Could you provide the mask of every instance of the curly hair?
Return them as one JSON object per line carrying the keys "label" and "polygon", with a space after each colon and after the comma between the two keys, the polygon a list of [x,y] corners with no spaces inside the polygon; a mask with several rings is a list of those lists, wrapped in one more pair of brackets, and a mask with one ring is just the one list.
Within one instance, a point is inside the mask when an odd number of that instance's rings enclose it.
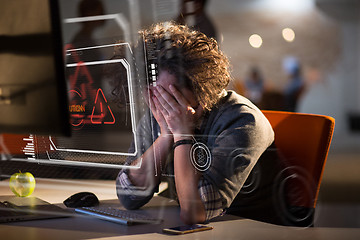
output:
{"label": "curly hair", "polygon": [[[150,28],[140,31],[140,37],[134,49],[139,49],[146,45],[154,54],[155,61],[157,62],[159,72],[166,70],[175,76],[180,87],[186,87],[193,92],[197,100],[205,110],[211,110],[220,100],[222,91],[226,88],[230,81],[229,62],[226,56],[220,51],[216,41],[212,38],[208,38],[205,34],[191,29],[186,26],[178,24],[174,22],[165,22],[152,25]],[[121,106],[125,104],[127,99],[124,93],[124,87],[126,84],[126,70],[118,65],[111,65],[105,68],[105,72],[114,88],[112,92],[115,101]],[[122,58],[126,55],[125,50],[122,46],[114,47],[114,55],[111,59]],[[122,40],[117,43],[123,43]]]}
{"label": "curly hair", "polygon": [[166,70],[175,75],[181,86],[185,86],[191,89],[199,102],[206,110],[209,110],[220,101],[222,91],[226,88],[230,81],[229,64],[228,58],[220,50],[216,41],[212,38],[208,38],[205,34],[191,29],[186,26],[178,24],[174,22],[165,22],[152,25],[149,29],[140,31],[146,44],[151,43],[156,46],[157,60],[159,71]]}

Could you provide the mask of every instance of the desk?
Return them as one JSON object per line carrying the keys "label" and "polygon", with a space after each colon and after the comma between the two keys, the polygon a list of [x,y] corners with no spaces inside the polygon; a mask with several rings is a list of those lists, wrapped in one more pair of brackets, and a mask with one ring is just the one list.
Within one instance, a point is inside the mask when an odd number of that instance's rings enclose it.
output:
{"label": "desk", "polygon": [[[80,239],[148,239],[156,239],[157,240],[174,238],[187,239],[225,240],[232,239],[277,239],[310,239],[314,240],[319,239],[329,240],[334,239],[360,239],[360,229],[340,228],[300,228],[279,226],[241,218],[229,215],[224,216],[216,219],[209,224],[215,228],[213,230],[177,236],[170,236],[162,233],[163,228],[178,226],[182,224],[179,218],[179,208],[175,202],[159,196],[155,196],[142,210],[152,215],[160,215],[164,220],[162,223],[153,225],[145,224],[130,226],[125,226],[93,218],[88,217],[78,214],[73,217],[47,220],[42,220],[4,224],[0,224],[0,233],[1,239],[7,240],[18,239],[32,239],[36,240],[49,239],[55,240],[59,239],[63,240]],[[37,179],[37,184],[33,195],[54,204],[64,207],[62,203],[64,199],[77,192],[84,191],[94,192],[98,197],[102,203],[118,204],[115,189],[115,181],[79,180],[63,180]],[[8,181],[0,181],[0,195],[10,195],[12,194],[8,186]]]}

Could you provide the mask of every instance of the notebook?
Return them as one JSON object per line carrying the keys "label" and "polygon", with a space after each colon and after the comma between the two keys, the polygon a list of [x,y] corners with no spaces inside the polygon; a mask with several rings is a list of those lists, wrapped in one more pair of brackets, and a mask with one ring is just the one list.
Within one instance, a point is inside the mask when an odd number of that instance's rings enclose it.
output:
{"label": "notebook", "polygon": [[71,212],[58,206],[49,203],[45,201],[35,197],[26,197],[4,196],[0,196],[0,223],[5,223],[22,221],[43,219],[60,218],[65,217],[69,217],[73,214]]}

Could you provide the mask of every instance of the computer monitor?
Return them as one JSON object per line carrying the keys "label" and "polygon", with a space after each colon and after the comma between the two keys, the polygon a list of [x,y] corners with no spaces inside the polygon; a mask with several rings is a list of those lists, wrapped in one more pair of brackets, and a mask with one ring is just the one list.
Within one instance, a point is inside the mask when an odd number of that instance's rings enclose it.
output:
{"label": "computer monitor", "polygon": [[0,133],[30,133],[35,134],[70,135],[69,113],[68,108],[66,84],[64,70],[64,60],[62,44],[62,35],[60,22],[58,0],[30,0],[24,1],[14,0],[12,1],[1,1],[0,11]]}
{"label": "computer monitor", "polygon": [[[91,176],[103,177],[102,173],[110,172],[111,176],[120,169],[127,168],[137,168],[141,166],[141,162],[136,166],[129,166],[126,162],[127,157],[138,157],[140,153],[136,133],[138,123],[145,114],[151,114],[145,101],[148,96],[146,89],[150,82],[156,81],[157,71],[154,53],[151,47],[138,44],[139,35],[137,31],[153,23],[164,19],[168,13],[159,11],[159,3],[169,4],[165,1],[129,0],[116,1],[108,0],[84,0],[80,1],[62,0],[59,4],[60,19],[63,38],[64,65],[67,90],[66,94],[69,104],[68,110],[70,117],[71,137],[33,134],[0,137],[0,151],[3,159],[20,162],[24,162],[46,167],[47,171],[46,176],[55,169],[68,169],[63,175],[69,178],[78,177],[84,171],[95,173]],[[72,175],[67,174],[74,169],[80,170]],[[143,189],[133,193],[146,194]],[[157,132],[152,132],[152,137],[157,138]],[[60,176],[55,173],[51,176]]]}
{"label": "computer monitor", "polygon": [[[148,110],[145,102],[146,94],[144,90],[148,80],[144,52],[144,48],[139,47],[135,50],[134,45],[138,38],[138,32],[144,24],[144,15],[140,14],[141,3],[137,1],[97,1],[87,0],[83,1],[64,0],[60,1],[51,1],[51,12],[47,11],[48,16],[57,17],[57,28],[46,26],[48,30],[53,29],[64,38],[58,38],[62,54],[61,61],[66,88],[62,95],[68,102],[65,112],[70,116],[66,122],[71,126],[71,137],[48,134],[33,132],[23,135],[0,136],[0,150],[3,160],[19,161],[50,166],[65,166],[73,168],[99,168],[118,169],[126,167],[126,157],[135,156],[139,153],[136,138],[136,126],[140,119]],[[53,102],[51,98],[58,95],[51,94],[44,96],[43,104],[49,104]],[[39,65],[39,73],[45,74],[52,68]],[[24,58],[41,57],[43,56],[34,50],[30,57],[26,56]],[[34,34],[30,37],[48,37],[48,33],[44,34],[39,30],[40,34]],[[34,0],[35,5],[48,3],[44,0]],[[42,14],[34,14],[44,19],[44,8],[38,10]],[[127,151],[134,139],[135,146],[131,151]],[[8,4],[9,8],[17,5]],[[58,111],[60,106],[54,106]],[[28,124],[23,117],[21,120]],[[149,11],[150,16],[154,11]],[[113,56],[116,49],[117,55]],[[59,63],[59,58],[54,59]],[[54,123],[59,120],[55,118]]]}

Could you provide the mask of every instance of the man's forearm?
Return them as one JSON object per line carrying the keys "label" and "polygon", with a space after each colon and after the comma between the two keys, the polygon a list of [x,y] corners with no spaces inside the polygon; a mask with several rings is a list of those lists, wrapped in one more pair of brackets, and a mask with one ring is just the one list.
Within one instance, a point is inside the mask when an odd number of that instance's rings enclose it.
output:
{"label": "man's forearm", "polygon": [[173,141],[172,136],[166,135],[160,135],[150,148],[139,158],[134,161],[131,165],[140,165],[140,167],[136,169],[130,169],[128,175],[130,180],[134,185],[142,187],[148,187],[152,183],[158,184],[160,180],[161,172],[162,168],[164,167],[165,161],[172,146]]}
{"label": "man's forearm", "polygon": [[205,208],[200,196],[198,189],[198,185],[201,174],[195,170],[191,163],[190,158],[190,151],[191,145],[181,145],[176,148],[174,155],[174,164],[175,178],[176,188],[180,204],[181,210],[180,214],[183,221],[188,224],[191,224],[203,222],[206,220],[206,215]]}

